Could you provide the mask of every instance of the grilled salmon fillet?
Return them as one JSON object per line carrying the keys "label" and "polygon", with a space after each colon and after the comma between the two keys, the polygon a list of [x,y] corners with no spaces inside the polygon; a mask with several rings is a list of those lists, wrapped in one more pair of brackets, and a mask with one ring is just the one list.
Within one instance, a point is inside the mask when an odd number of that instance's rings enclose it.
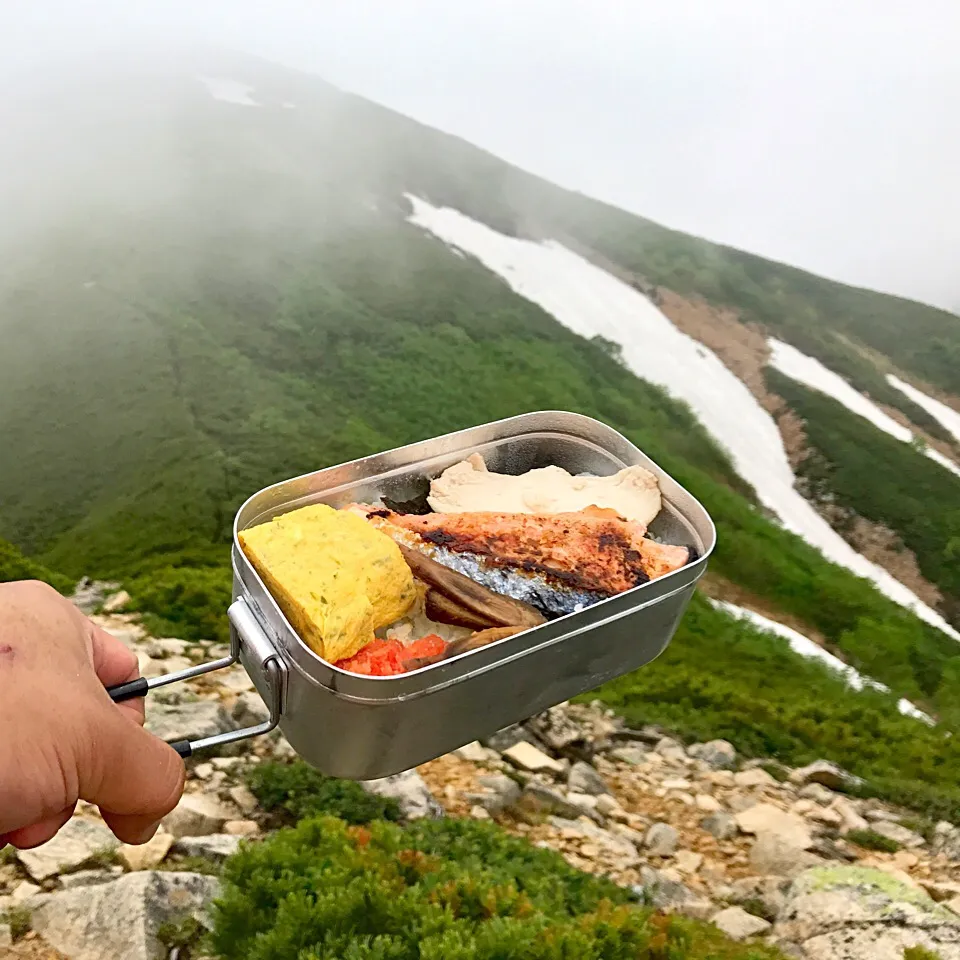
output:
{"label": "grilled salmon fillet", "polygon": [[693,559],[687,547],[660,544],[643,536],[644,527],[639,523],[581,513],[534,515],[511,513],[470,512],[457,514],[407,515],[389,513],[389,522],[417,534],[423,542],[457,553],[473,554],[494,564],[546,575],[574,589],[613,595],[678,569]]}

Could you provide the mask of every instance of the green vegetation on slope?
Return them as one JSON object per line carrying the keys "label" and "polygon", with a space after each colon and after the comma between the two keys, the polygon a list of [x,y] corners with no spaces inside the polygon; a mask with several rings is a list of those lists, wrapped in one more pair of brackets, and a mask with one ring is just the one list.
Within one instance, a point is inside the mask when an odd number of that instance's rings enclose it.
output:
{"label": "green vegetation on slope", "polygon": [[249,769],[246,775],[247,783],[262,809],[286,823],[291,824],[308,817],[323,814],[337,817],[349,824],[364,824],[376,819],[397,821],[400,817],[399,807],[395,799],[371,794],[355,782],[325,776],[302,761],[297,760],[291,763],[271,761],[261,763]]}
{"label": "green vegetation on slope", "polygon": [[938,586],[944,595],[945,615],[960,623],[960,478],[910,446],[895,439],[854,414],[833,399],[772,370],[768,372],[768,383],[805,420],[807,439],[819,456],[807,458],[800,472],[819,496],[827,496],[844,508],[893,529],[916,556],[923,576]]}
{"label": "green vegetation on slope", "polygon": [[220,957],[253,960],[284,960],[300,956],[318,960],[492,960],[509,957],[543,960],[772,960],[781,955],[770,947],[733,943],[709,925],[629,905],[629,892],[569,867],[559,855],[510,837],[495,826],[469,821],[419,821],[404,829],[384,822],[355,828],[329,817],[306,820],[229,859],[224,868],[225,891],[214,907],[213,951]]}
{"label": "green vegetation on slope", "polygon": [[955,660],[949,669],[954,701],[947,722],[932,728],[897,711],[896,696],[873,690],[852,691],[838,674],[819,661],[794,654],[785,639],[758,630],[721,612],[697,595],[669,647],[652,665],[608,684],[582,699],[601,698],[634,726],[655,722],[692,739],[728,738],[746,756],[771,757],[789,765],[803,765],[824,757],[869,780],[869,792],[921,811],[936,819],[960,820],[960,743],[947,731],[960,720],[960,671]]}
{"label": "green vegetation on slope", "polygon": [[24,556],[20,550],[5,540],[0,539],[0,582],[23,580],[39,580],[47,583],[63,593],[72,591],[74,584],[69,578],[53,572],[39,563]]}
{"label": "green vegetation on slope", "polygon": [[[3,463],[18,498],[4,511],[3,522],[17,527],[18,515],[48,546],[42,558],[60,570],[129,579],[138,605],[165,619],[164,631],[194,637],[221,635],[229,592],[228,546],[232,513],[247,494],[275,480],[426,436],[534,409],[570,409],[596,417],[621,430],[703,501],[717,524],[720,542],[712,564],[722,575],[823,633],[858,668],[908,697],[948,712],[955,694],[948,683],[960,655],[956,645],[769,520],[746,500],[728,462],[686,409],[619,366],[604,345],[575,337],[476,263],[455,257],[444,245],[401,221],[372,216],[352,219],[335,239],[313,246],[313,267],[254,282],[250,275],[208,292],[201,309],[172,301],[163,316],[140,314],[153,352],[122,351],[118,361],[98,336],[107,306],[120,310],[101,284],[98,315],[57,353],[48,347],[50,373],[73,389],[70,401],[43,391],[26,392],[37,408],[37,422],[71,422],[61,446],[61,470],[38,473]],[[16,444],[35,471],[49,460],[50,438],[24,426]],[[86,445],[98,461],[116,460],[117,470],[85,471]],[[152,387],[137,394],[125,384],[149,380]],[[85,374],[97,362],[97,381]]]}

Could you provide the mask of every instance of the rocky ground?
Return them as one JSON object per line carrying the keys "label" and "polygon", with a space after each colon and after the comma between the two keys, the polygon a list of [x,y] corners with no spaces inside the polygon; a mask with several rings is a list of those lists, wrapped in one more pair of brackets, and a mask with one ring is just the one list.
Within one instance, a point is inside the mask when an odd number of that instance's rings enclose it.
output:
{"label": "rocky ground", "polygon": [[[658,907],[712,921],[732,938],[762,938],[778,944],[786,956],[838,960],[902,960],[906,947],[923,946],[944,960],[960,960],[960,830],[948,823],[927,824],[888,804],[845,796],[855,778],[825,761],[797,771],[740,759],[729,743],[682,744],[655,727],[632,731],[600,705],[564,705],[404,774],[367,784],[369,790],[397,797],[407,818],[449,815],[496,820],[510,832],[559,851],[573,866],[635,888]],[[151,960],[179,955],[175,931],[186,915],[205,921],[204,907],[217,892],[216,866],[245,839],[256,841],[266,821],[242,779],[245,769],[261,760],[294,755],[282,737],[278,734],[234,745],[227,755],[193,758],[185,796],[149,845],[129,847],[119,844],[91,807],[83,806],[53,841],[33,851],[0,851],[0,944],[0,960]],[[148,701],[148,726],[164,738],[199,737],[260,721],[267,711],[239,667],[154,691]],[[149,637],[133,616],[109,612],[122,606],[123,596],[108,601],[96,621],[136,650],[145,676],[167,673],[223,654],[213,646]],[[885,843],[896,850],[867,849]]]}

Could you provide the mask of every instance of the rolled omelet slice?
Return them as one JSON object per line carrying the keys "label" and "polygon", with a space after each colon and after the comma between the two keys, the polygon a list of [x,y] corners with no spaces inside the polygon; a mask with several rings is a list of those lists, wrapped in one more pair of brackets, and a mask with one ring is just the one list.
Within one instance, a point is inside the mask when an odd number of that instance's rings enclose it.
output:
{"label": "rolled omelet slice", "polygon": [[299,635],[319,656],[331,663],[353,655],[374,638],[374,631],[395,622],[409,611],[417,596],[413,575],[394,541],[357,515],[322,505],[301,508],[239,533],[241,547]]}

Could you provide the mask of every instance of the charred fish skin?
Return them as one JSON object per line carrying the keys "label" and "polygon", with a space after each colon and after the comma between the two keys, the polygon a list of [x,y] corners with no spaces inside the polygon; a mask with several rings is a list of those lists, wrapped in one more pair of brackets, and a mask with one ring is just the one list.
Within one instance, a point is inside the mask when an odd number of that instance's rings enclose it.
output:
{"label": "charred fish skin", "polygon": [[535,574],[531,575],[508,567],[494,566],[479,555],[452,551],[434,544],[427,554],[438,563],[466,576],[495,592],[529,604],[551,619],[577,612],[607,598],[607,594],[566,588],[553,585],[545,578]]}

